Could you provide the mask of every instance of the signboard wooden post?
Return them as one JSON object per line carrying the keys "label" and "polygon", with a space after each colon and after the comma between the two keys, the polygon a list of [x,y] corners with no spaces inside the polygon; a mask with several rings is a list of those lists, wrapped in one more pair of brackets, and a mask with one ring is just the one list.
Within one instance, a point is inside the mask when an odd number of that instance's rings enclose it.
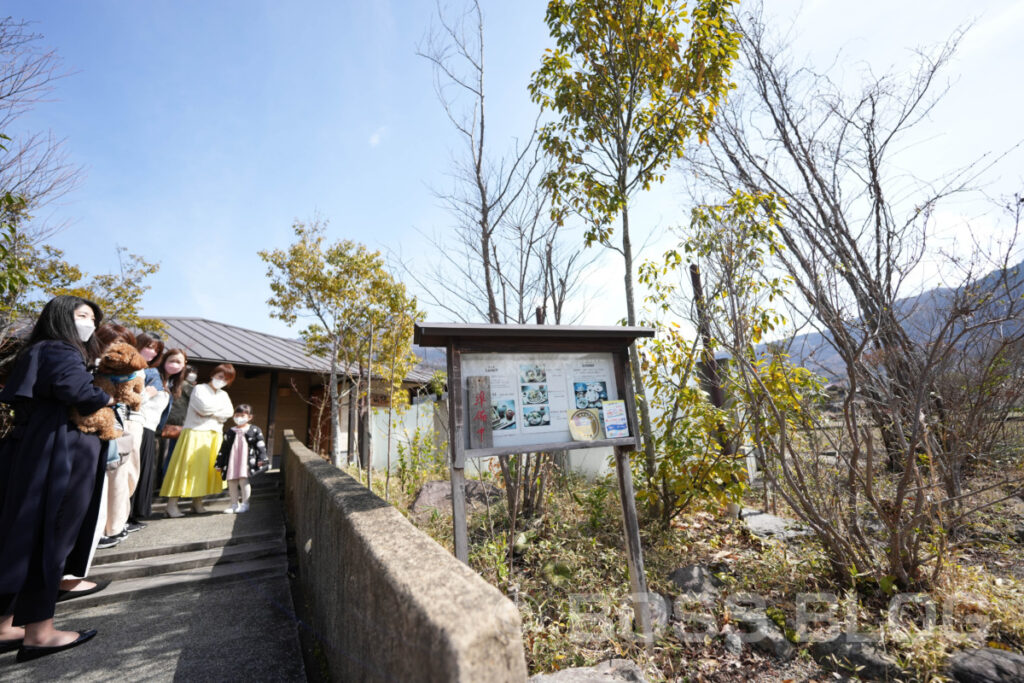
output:
{"label": "signboard wooden post", "polygon": [[614,448],[635,620],[648,645],[652,644],[649,604],[628,453],[640,448],[639,433],[628,351],[636,338],[654,336],[649,328],[512,325],[415,324],[414,342],[422,346],[441,346],[447,348],[449,403],[449,431],[455,555],[468,564],[464,469],[466,457],[483,457],[610,446]]}

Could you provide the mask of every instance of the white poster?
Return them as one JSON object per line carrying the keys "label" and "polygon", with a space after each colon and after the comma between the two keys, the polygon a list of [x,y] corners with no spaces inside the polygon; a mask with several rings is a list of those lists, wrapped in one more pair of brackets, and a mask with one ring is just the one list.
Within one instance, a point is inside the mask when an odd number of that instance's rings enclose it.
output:
{"label": "white poster", "polygon": [[493,445],[497,448],[535,444],[568,442],[572,440],[569,430],[568,417],[571,411],[581,407],[601,409],[603,402],[618,400],[612,353],[548,353],[526,354],[491,353],[463,353],[462,358],[462,377],[487,376],[490,384]]}

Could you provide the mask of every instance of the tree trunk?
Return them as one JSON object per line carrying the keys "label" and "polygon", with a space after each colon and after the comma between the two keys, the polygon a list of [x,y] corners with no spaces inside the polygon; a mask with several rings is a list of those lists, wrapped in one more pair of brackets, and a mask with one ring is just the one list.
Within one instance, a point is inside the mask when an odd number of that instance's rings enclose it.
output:
{"label": "tree trunk", "polygon": [[[649,484],[654,480],[657,466],[652,424],[647,406],[647,397],[641,374],[639,355],[634,342],[629,349],[635,396],[640,415],[645,458],[645,470]],[[622,205],[622,247],[625,266],[625,287],[627,311],[627,325],[632,326],[636,325],[634,294],[633,257],[629,233],[629,221],[628,206]]]}
{"label": "tree trunk", "polygon": [[[720,410],[726,408],[725,393],[717,361],[712,346],[711,326],[704,297],[699,266],[690,264],[691,283],[694,294],[694,301],[698,317],[698,324],[702,347],[702,359],[698,366],[698,372],[702,388],[707,392],[713,405]],[[716,427],[720,450],[724,456],[734,456],[737,450],[735,441],[720,421]]]}
{"label": "tree trunk", "polygon": [[349,465],[353,463],[355,455],[356,426],[358,405],[359,385],[358,380],[352,380],[350,376],[351,386],[348,401],[348,421],[347,444],[346,458]]}
{"label": "tree trunk", "polygon": [[365,455],[365,463],[367,475],[367,488],[372,491],[372,472],[373,468],[372,457],[372,431],[373,427],[372,420],[372,379],[373,357],[373,345],[375,332],[371,322],[371,330],[368,354],[367,375],[366,416],[365,418],[366,424],[364,431],[364,440],[365,444],[363,448]]}
{"label": "tree trunk", "polygon": [[331,459],[335,467],[342,468],[341,454],[339,408],[338,403],[339,399],[338,395],[337,376],[337,351],[338,341],[336,336],[332,351],[330,375],[330,390],[329,388],[331,411]]}

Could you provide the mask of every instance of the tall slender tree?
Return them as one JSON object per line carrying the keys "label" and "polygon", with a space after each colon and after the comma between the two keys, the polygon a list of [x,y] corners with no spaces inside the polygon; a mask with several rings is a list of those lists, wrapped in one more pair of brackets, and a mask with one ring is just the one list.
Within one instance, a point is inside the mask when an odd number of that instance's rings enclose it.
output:
{"label": "tall slender tree", "polygon": [[460,12],[438,6],[435,26],[420,46],[417,53],[432,65],[436,95],[459,143],[452,160],[451,186],[434,190],[454,220],[448,230],[434,238],[439,256],[428,269],[411,267],[407,269],[433,305],[462,320],[484,320],[490,323],[530,323],[538,306],[548,311],[548,322],[563,322],[564,299],[579,287],[581,274],[592,261],[564,247],[567,232],[549,217],[549,193],[539,185],[542,167],[536,144],[536,123],[514,140],[504,140],[488,127],[484,12],[478,0],[468,0]]}
{"label": "tall slender tree", "polygon": [[[673,161],[683,155],[686,143],[693,138],[704,141],[721,99],[730,88],[729,73],[737,54],[739,38],[732,13],[735,0],[700,0],[689,6],[677,0],[550,0],[545,18],[557,46],[546,51],[530,86],[533,99],[556,117],[540,129],[540,140],[554,167],[544,178],[558,212],[570,208],[587,219],[586,245],[599,244],[622,255],[625,269],[626,323],[636,325],[634,286],[634,251],[630,220],[631,201],[636,193],[664,180],[664,173]],[[635,348],[631,353],[636,391],[642,410],[647,476],[652,478],[657,467],[645,392],[639,374],[639,361]],[[616,243],[615,222],[620,232]]]}

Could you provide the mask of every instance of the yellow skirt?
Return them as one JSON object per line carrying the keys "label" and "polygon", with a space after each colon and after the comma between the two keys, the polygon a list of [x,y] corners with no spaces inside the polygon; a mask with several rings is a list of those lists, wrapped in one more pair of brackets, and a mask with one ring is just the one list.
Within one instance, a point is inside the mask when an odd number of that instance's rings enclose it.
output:
{"label": "yellow skirt", "polygon": [[226,487],[221,475],[214,468],[216,458],[222,441],[222,433],[214,431],[199,431],[183,429],[178,439],[160,490],[160,496],[194,498],[219,493]]}

